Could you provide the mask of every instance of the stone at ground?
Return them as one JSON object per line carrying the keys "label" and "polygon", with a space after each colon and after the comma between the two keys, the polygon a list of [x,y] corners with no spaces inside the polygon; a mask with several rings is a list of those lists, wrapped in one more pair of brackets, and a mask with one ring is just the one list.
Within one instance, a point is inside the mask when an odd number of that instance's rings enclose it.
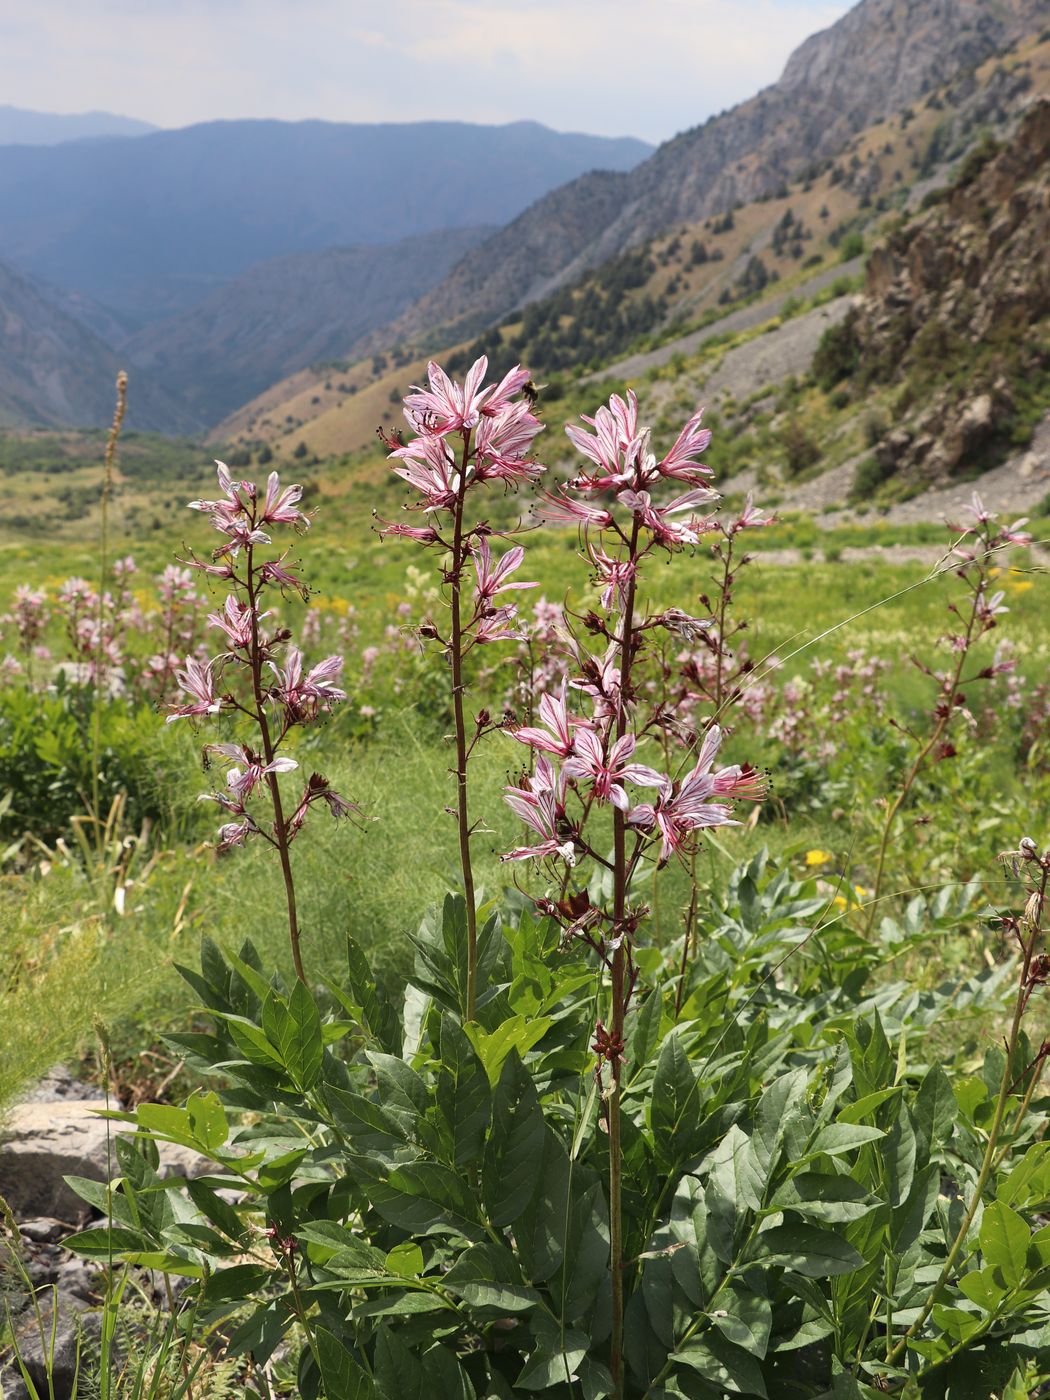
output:
{"label": "stone at ground", "polygon": [[[101,1329],[98,1313],[86,1311],[85,1305],[68,1294],[59,1292],[56,1319],[54,1294],[46,1290],[39,1297],[42,1326],[38,1325],[35,1309],[27,1308],[16,1321],[14,1330],[19,1353],[33,1383],[41,1396],[49,1395],[47,1357],[51,1362],[51,1382],[56,1400],[70,1400],[78,1367],[78,1355],[97,1348]],[[17,1368],[12,1364],[0,1372],[0,1390],[5,1400],[28,1400],[29,1393]],[[51,1347],[51,1329],[54,1322],[55,1338],[53,1351]]]}
{"label": "stone at ground", "polygon": [[[117,1171],[113,1140],[123,1126],[99,1115],[107,1108],[104,1100],[65,1099],[51,1102],[29,1102],[18,1105],[6,1116],[0,1148],[0,1180],[4,1195],[17,1218],[47,1216],[71,1224],[84,1220],[90,1209],[65,1182],[65,1176],[79,1176],[102,1182]],[[164,1144],[160,1149],[161,1175],[199,1175],[209,1168],[205,1158],[185,1149]]]}

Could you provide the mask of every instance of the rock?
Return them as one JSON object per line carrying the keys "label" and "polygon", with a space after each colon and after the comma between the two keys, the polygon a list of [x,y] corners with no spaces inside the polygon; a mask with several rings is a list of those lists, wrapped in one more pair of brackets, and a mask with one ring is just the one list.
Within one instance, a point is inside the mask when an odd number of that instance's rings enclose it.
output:
{"label": "rock", "polygon": [[[4,1194],[17,1218],[46,1216],[69,1223],[85,1219],[90,1210],[62,1179],[72,1175],[105,1182],[108,1172],[118,1173],[113,1142],[121,1126],[99,1115],[107,1108],[104,1100],[65,1100],[50,1102],[26,1102],[10,1111],[4,1127],[5,1142],[0,1143],[0,1179],[4,1184]],[[206,1159],[187,1149],[165,1145],[160,1149],[160,1175],[201,1175],[210,1168]]]}
{"label": "rock", "polygon": [[[56,1304],[55,1295],[46,1291],[39,1299],[42,1329],[32,1308],[27,1308],[15,1322],[14,1333],[19,1355],[35,1387],[43,1397],[49,1394],[48,1357],[55,1400],[71,1400],[80,1355],[83,1372],[83,1351],[97,1348],[101,1330],[99,1314],[87,1311],[70,1296],[59,1293]],[[3,1400],[21,1400],[29,1395],[16,1365],[10,1365],[0,1375]],[[55,1324],[55,1342],[51,1350],[51,1327]],[[82,1384],[77,1387],[83,1393]]]}
{"label": "rock", "polygon": [[100,1181],[107,1179],[107,1130],[112,1138],[114,1125],[97,1115],[107,1107],[103,1099],[24,1103],[9,1111],[5,1125],[5,1140],[0,1147],[0,1178],[4,1183],[5,1195],[16,1217],[47,1216],[70,1222],[85,1218],[89,1209],[62,1180],[65,1175],[83,1176]]}
{"label": "rock", "polygon": [[25,1094],[25,1102],[44,1103],[66,1100],[95,1101],[101,1096],[97,1086],[87,1084],[76,1078],[70,1070],[64,1066],[59,1065],[50,1070],[35,1086]]}

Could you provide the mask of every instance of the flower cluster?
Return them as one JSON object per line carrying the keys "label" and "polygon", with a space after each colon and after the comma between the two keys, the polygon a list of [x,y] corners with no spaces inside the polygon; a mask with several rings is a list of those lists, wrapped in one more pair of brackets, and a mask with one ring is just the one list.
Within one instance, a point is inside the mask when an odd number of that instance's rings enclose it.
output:
{"label": "flower cluster", "polygon": [[[318,718],[346,696],[339,684],[344,659],[333,654],[309,668],[287,629],[261,601],[265,592],[293,590],[303,597],[306,591],[286,552],[275,558],[258,556],[271,542],[270,530],[275,524],[307,528],[309,521],[298,506],[303,490],[298,485],[281,489],[277,473],[271,473],[263,496],[252,482],[234,480],[224,464],[217,463],[220,498],[190,502],[190,508],[206,513],[223,539],[208,563],[191,555],[189,567],[226,582],[230,589],[221,607],[207,615],[208,627],[219,636],[221,651],[210,659],[189,655],[174,674],[182,698],[169,707],[168,723],[182,718],[201,719],[225,712],[251,720],[258,738],[252,742],[225,742],[206,745],[205,755],[217,754],[228,762],[224,789],[204,797],[218,804],[227,818],[219,830],[218,850],[226,851],[258,835],[284,854],[303,826],[309,807],[321,803],[337,818],[357,813],[357,807],[334,792],[321,774],[310,776],[291,814],[285,815],[277,778],[298,768],[297,760],[281,751],[291,731]],[[268,793],[273,814],[267,822],[254,815],[248,805],[260,790]],[[170,603],[187,592],[186,576],[174,571],[168,579]]]}
{"label": "flower cluster", "polygon": [[417,495],[404,509],[427,516],[427,524],[380,521],[382,536],[400,536],[442,550],[449,556],[443,579],[459,594],[465,562],[471,561],[475,577],[472,612],[458,618],[456,639],[444,636],[431,618],[422,635],[440,641],[448,653],[464,637],[469,645],[520,638],[516,604],[499,595],[536,585],[509,579],[523,560],[524,551],[518,545],[494,561],[489,540],[492,532],[484,522],[468,522],[465,512],[466,497],[473,488],[496,481],[508,488],[538,480],[545,468],[530,456],[531,446],[543,427],[533,412],[528,371],[516,366],[496,384],[483,384],[489,361],[484,355],[470,368],[462,385],[453,382],[434,361],[428,367],[428,389],[415,387],[404,400],[404,414],[411,436],[381,432],[397,474]]}
{"label": "flower cluster", "polygon": [[[637,756],[661,724],[662,703],[659,699],[643,714],[639,666],[647,635],[660,629],[679,637],[700,637],[712,622],[672,609],[640,614],[638,585],[641,566],[654,549],[673,551],[697,542],[715,523],[688,512],[716,501],[718,495],[702,483],[711,472],[698,458],[711,439],[699,412],[690,418],[667,454],[658,460],[650,448],[650,429],[639,426],[637,400],[631,392],[625,399],[616,395],[581,427],[567,427],[568,436],[590,465],[558,491],[544,495],[544,517],[578,525],[585,555],[594,567],[604,615],[589,613],[583,620],[585,632],[597,641],[592,650],[575,635],[570,641],[576,674],[539,699],[539,724],[511,728],[511,735],[538,755],[532,770],[506,792],[507,802],[540,839],[508,853],[504,859],[557,858],[572,866],[585,856],[608,865],[588,841],[586,827],[594,812],[609,804],[619,815],[623,832],[634,839],[628,873],[632,874],[650,846],[658,866],[693,844],[700,830],[733,822],[733,800],[762,798],[765,782],[751,767],[714,768],[723,733],[715,724],[708,727],[694,765],[683,775],[672,775],[639,761]],[[665,503],[653,494],[661,483],[686,484],[690,489]],[[570,693],[590,711],[579,715],[568,708]]]}

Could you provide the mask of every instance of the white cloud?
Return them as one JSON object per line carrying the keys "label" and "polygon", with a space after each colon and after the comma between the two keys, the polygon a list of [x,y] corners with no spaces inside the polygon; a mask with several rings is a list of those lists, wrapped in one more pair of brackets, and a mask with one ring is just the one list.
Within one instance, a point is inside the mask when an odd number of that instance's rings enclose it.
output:
{"label": "white cloud", "polygon": [[791,49],[810,33],[831,23],[849,7],[845,0],[525,0],[228,0],[35,0],[14,19],[0,19],[0,88],[7,103],[57,112],[105,108],[169,125],[246,115],[357,121],[441,119],[493,122],[532,118],[557,128],[662,139],[749,95],[777,77]]}

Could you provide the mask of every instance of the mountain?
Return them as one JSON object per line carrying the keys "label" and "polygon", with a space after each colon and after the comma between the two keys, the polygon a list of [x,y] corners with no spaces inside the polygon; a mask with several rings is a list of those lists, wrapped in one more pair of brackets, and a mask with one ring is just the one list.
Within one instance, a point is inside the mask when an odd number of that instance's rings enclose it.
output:
{"label": "mountain", "polygon": [[1028,440],[1050,400],[1050,104],[1046,98],[1032,105],[1012,139],[1004,145],[990,140],[971,152],[954,185],[930,199],[928,208],[877,245],[869,258],[863,298],[840,327],[826,339],[814,367],[827,383],[847,381],[859,402],[882,386],[897,390],[896,415],[877,442],[869,476],[876,481],[898,476],[912,483],[935,484],[988,465]]}
{"label": "mountain", "polygon": [[157,129],[153,124],[99,110],[78,114],[59,114],[39,112],[0,104],[0,145],[50,146],[70,141],[94,138],[139,136]]}
{"label": "mountain", "polygon": [[[112,420],[115,378],[124,361],[101,339],[49,299],[48,290],[0,262],[0,428],[79,426],[104,426]],[[132,374],[129,393],[128,428],[177,433],[200,427],[191,414],[145,375]]]}
{"label": "mountain", "polygon": [[266,258],[357,243],[389,243],[424,232],[504,223],[549,190],[597,166],[622,171],[634,165],[652,149],[640,141],[558,133],[530,121],[494,127],[438,122],[375,125],[233,120],[154,132],[130,141],[78,142],[49,147],[0,147],[0,257],[38,277],[99,301],[140,326],[200,302],[220,285]]}
{"label": "mountain", "polygon": [[[458,377],[482,353],[496,376],[518,361],[529,366],[537,380],[549,384],[548,397],[589,403],[587,382],[601,378],[642,388],[653,375],[675,379],[684,403],[697,401],[701,365],[738,336],[755,338],[754,354],[742,346],[732,355],[734,391],[743,401],[793,376],[805,376],[821,331],[847,311],[850,291],[858,290],[866,250],[950,184],[989,134],[1010,141],[1026,109],[1050,94],[1050,30],[1019,42],[854,136],[836,153],[766,196],[725,214],[680,225],[599,265],[458,343],[437,333],[401,342],[393,353],[381,353],[390,330],[364,341],[375,359],[363,359],[340,374],[307,369],[272,387],[221,423],[216,435],[243,443],[264,442],[283,457],[302,444],[322,458],[366,447],[395,397],[425,372],[426,355],[444,342],[438,358]],[[617,176],[588,179],[594,225],[606,188]],[[863,451],[868,435],[853,424],[836,448]],[[759,436],[750,448],[759,460],[769,445]],[[467,256],[460,270],[473,268],[480,249]],[[822,441],[827,425],[816,421],[811,432]]]}
{"label": "mountain", "polygon": [[291,255],[258,264],[177,317],[149,326],[124,346],[127,359],[146,370],[206,422],[214,423],[273,383],[309,365],[345,357],[362,335],[388,322],[450,270],[463,254],[491,232],[488,227],[421,234],[389,245],[362,245]]}
{"label": "mountain", "polygon": [[595,180],[588,176],[544,196],[479,248],[389,330],[390,344],[447,325],[451,340],[557,288],[592,267],[677,225],[700,220],[774,193],[788,180],[838,152],[851,137],[884,116],[900,110],[1050,22],[1048,0],[863,0],[831,27],[807,39],[791,56],[780,80],[749,101],[664,144],[633,170]]}

